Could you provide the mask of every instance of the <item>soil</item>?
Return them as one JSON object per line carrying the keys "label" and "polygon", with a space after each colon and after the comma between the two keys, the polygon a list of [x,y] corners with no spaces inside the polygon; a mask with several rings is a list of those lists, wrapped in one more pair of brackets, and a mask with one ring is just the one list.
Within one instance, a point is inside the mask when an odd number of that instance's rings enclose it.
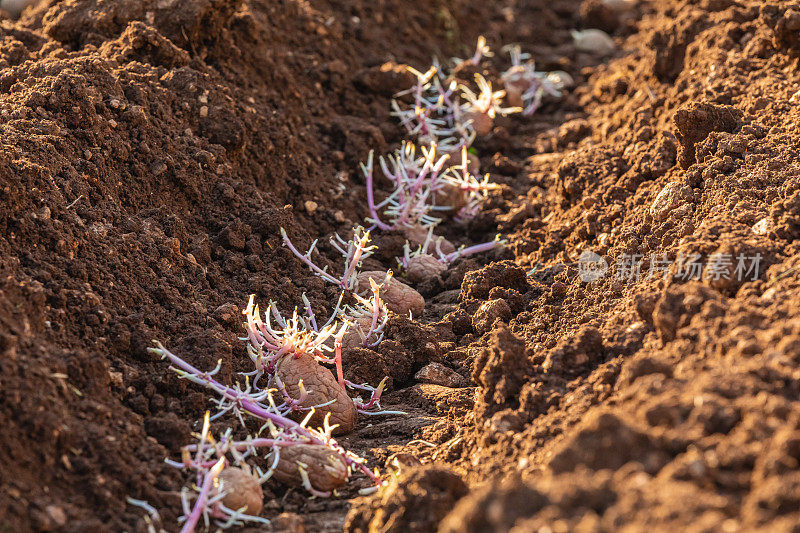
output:
{"label": "soil", "polygon": [[[281,226],[301,249],[317,237],[332,265],[337,256],[324,242],[366,216],[364,182],[357,169],[372,148],[381,153],[399,145],[404,133],[389,114],[391,95],[411,83],[403,64],[424,70],[434,58],[469,57],[479,34],[496,50],[518,41],[543,70],[564,70],[576,86],[529,117],[505,116],[475,147],[485,169],[500,186],[479,216],[465,226],[449,224],[445,237],[458,244],[476,243],[501,233],[509,240],[504,250],[458,261],[441,275],[416,286],[428,303],[422,317],[393,317],[377,350],[353,350],[344,361],[349,379],[375,383],[388,374],[391,384],[383,405],[409,414],[365,420],[338,441],[380,467],[389,483],[377,496],[357,498],[367,479],[356,477],[336,499],[314,499],[271,480],[265,487],[265,512],[278,531],[304,523],[307,531],[756,531],[794,531],[800,521],[800,137],[800,2],[771,0],[634,1],[620,13],[598,0],[275,1],[261,0],[43,0],[16,19],[0,19],[0,440],[0,529],[7,531],[146,531],[142,510],[126,503],[127,496],[147,501],[159,510],[163,529],[176,531],[185,474],[163,463],[187,443],[209,403],[199,388],[179,379],[147,350],[155,338],[203,369],[222,359],[221,381],[247,369],[240,314],[250,294],[290,312],[304,292],[322,315],[336,302],[337,292],[302,266],[280,242]],[[613,35],[619,49],[609,58],[575,50],[571,30],[600,27]],[[709,265],[723,257],[759,257],[759,269],[741,278],[709,275]],[[379,251],[364,269],[390,268],[403,239],[378,234]],[[589,250],[609,264],[607,275],[587,283],[579,258]],[[431,362],[448,368],[451,387],[417,381],[417,372]],[[707,268],[702,279],[685,279],[693,257]],[[624,257],[642,258],[639,277],[626,268]]]}

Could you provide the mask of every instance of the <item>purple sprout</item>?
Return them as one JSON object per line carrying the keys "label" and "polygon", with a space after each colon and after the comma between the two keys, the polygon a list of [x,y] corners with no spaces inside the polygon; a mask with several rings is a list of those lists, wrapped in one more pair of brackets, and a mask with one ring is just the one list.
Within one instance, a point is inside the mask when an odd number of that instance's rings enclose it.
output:
{"label": "purple sprout", "polygon": [[536,71],[534,62],[529,60],[531,55],[522,53],[519,45],[513,45],[506,48],[510,54],[512,66],[500,76],[508,92],[517,90],[523,107],[522,115],[529,116],[536,112],[541,105],[543,98],[547,96],[556,98],[561,97],[561,91],[566,85],[565,81],[555,74]]}
{"label": "purple sprout", "polygon": [[380,404],[381,395],[385,389],[388,379],[386,376],[377,387],[373,387],[365,383],[361,384],[357,384],[347,380],[343,381],[348,388],[364,391],[370,394],[370,398],[364,403],[359,396],[353,399],[355,405],[359,413],[370,416],[385,415],[402,415],[407,413],[400,411],[394,411],[384,410]]}
{"label": "purple sprout", "polygon": [[[269,302],[269,311],[263,314],[265,321],[261,319],[261,311],[254,301],[254,295],[251,295],[247,306],[243,313],[246,317],[246,324],[249,356],[255,365],[255,370],[247,375],[253,376],[255,386],[264,374],[271,378],[275,375],[276,364],[282,356],[307,354],[322,362],[328,362],[332,360],[340,360],[340,354],[332,358],[325,354],[336,351],[336,338],[341,339],[346,333],[350,325],[346,319],[341,324],[333,322],[340,313],[339,302],[330,320],[320,328],[305,296],[306,309],[308,316],[299,318],[296,308],[291,319],[284,319],[278,310],[275,302]],[[332,338],[335,345],[329,344]],[[273,317],[277,326],[273,326]],[[341,365],[337,366],[337,374]]]}
{"label": "purple sprout", "polygon": [[[360,336],[362,346],[370,348],[377,346],[383,339],[384,329],[388,319],[388,310],[380,295],[380,286],[373,279],[369,278],[371,294],[369,298],[353,293],[357,303],[353,306],[345,306],[344,314],[354,325],[355,330]],[[368,321],[369,325],[366,329],[361,324]]]}
{"label": "purple sprout", "polygon": [[[209,432],[211,417],[207,411],[197,443],[182,447],[182,461],[165,460],[168,464],[177,468],[194,470],[196,477],[193,491],[197,493],[192,506],[190,489],[186,488],[181,491],[183,514],[178,521],[184,523],[180,533],[192,533],[201,520],[207,528],[214,520],[214,525],[222,529],[244,525],[247,521],[269,525],[270,521],[264,518],[246,514],[244,509],[230,509],[224,505],[224,499],[228,494],[218,480],[223,470],[233,463],[252,475],[253,469],[257,474],[258,483],[262,484],[272,476],[280,460],[280,450],[287,447],[309,444],[322,445],[336,453],[348,467],[345,473],[349,478],[352,466],[363,465],[363,459],[345,451],[330,437],[329,427],[324,434],[305,428],[304,423],[300,423],[300,428],[307,430],[308,434],[292,429],[287,431],[286,426],[279,426],[271,422],[267,426],[270,436],[266,438],[248,436],[243,440],[232,439],[232,430],[228,429],[216,441]],[[267,448],[271,453],[271,462],[265,472],[258,467],[253,468],[245,461],[250,457],[258,457],[259,450]],[[311,483],[304,464],[297,464],[304,488],[313,496],[328,497],[332,493],[315,489]],[[133,503],[150,511],[145,503],[134,500]]]}
{"label": "purple sprout", "polygon": [[229,412],[233,412],[244,427],[245,425],[242,413],[250,415],[278,425],[287,424],[292,427],[297,424],[286,417],[292,410],[291,406],[277,405],[272,397],[273,389],[254,390],[249,383],[243,388],[239,385],[232,387],[227,386],[214,379],[221,367],[221,359],[213,370],[204,373],[169,351],[156,341],[157,347],[148,349],[164,358],[168,358],[173,365],[172,369],[182,378],[203,386],[214,391],[218,397],[212,401],[216,403],[218,412],[211,417],[212,421]]}
{"label": "purple sprout", "polygon": [[[231,429],[226,430],[216,441],[208,436],[204,425],[204,434],[200,434],[198,443],[182,447],[182,462],[167,460],[168,464],[180,468],[192,468],[203,472],[223,459],[228,464],[227,455],[231,455],[236,465],[246,465],[244,470],[253,471],[245,461],[248,457],[258,457],[260,450],[267,449],[269,455],[264,456],[271,459],[266,473],[258,467],[254,467],[261,485],[272,476],[280,461],[280,454],[282,449],[300,445],[318,445],[295,433],[288,433],[273,425],[269,425],[269,437],[254,437],[249,435],[243,440],[233,440]],[[315,497],[331,497],[331,492],[317,490],[312,485],[303,464],[298,462],[298,468],[305,489]],[[340,457],[347,455],[360,460],[331,441],[333,445],[324,445],[327,449],[332,450]],[[247,516],[248,519],[270,523],[265,519]],[[349,477],[350,471],[349,467],[345,474]],[[206,423],[210,420],[206,413]],[[204,504],[214,503],[207,500]]]}
{"label": "purple sprout", "polygon": [[[382,484],[379,475],[368,468],[365,460],[343,449],[331,435],[333,428],[329,423],[329,414],[325,419],[323,428],[311,429],[306,425],[313,412],[309,413],[303,421],[297,422],[283,414],[271,399],[270,391],[254,394],[248,389],[229,387],[215,380],[212,376],[219,370],[220,364],[212,372],[203,372],[168,350],[156,340],[156,348],[149,348],[152,352],[170,361],[172,368],[180,377],[201,385],[215,392],[219,397],[217,403],[221,412],[235,411],[241,422],[242,412],[265,422],[260,431],[267,429],[272,433],[273,441],[261,441],[261,445],[282,446],[300,444],[307,444],[325,446],[337,454],[348,468],[348,472],[358,470],[363,473],[378,486]],[[281,443],[276,444],[274,439],[279,439]],[[286,442],[292,442],[295,444],[282,444]]]}
{"label": "purple sprout", "polygon": [[[408,134],[422,144],[437,144],[448,152],[471,146],[477,134],[487,134],[490,126],[486,121],[491,121],[497,113],[502,115],[522,111],[517,107],[503,108],[500,103],[505,91],[492,91],[491,86],[479,73],[475,75],[479,91],[476,95],[469,87],[457,82],[454,76],[446,75],[438,62],[434,61],[434,65],[423,74],[409,66],[409,70],[418,78],[413,88],[395,94],[396,99],[392,101],[393,115],[398,117]],[[475,54],[468,60],[452,59],[458,65],[479,65],[481,58],[493,55],[482,36],[478,40]],[[397,99],[409,95],[413,97],[413,105],[402,107]]]}
{"label": "purple sprout", "polygon": [[521,112],[522,109],[515,107],[501,107],[502,98],[506,95],[506,90],[493,91],[491,84],[481,74],[475,74],[475,81],[479,90],[477,94],[465,85],[461,85],[462,93],[466,101],[461,107],[465,116],[469,116],[475,113],[480,114],[484,114],[492,119],[497,115],[504,115]]}
{"label": "purple sprout", "polygon": [[[297,309],[290,320],[285,320],[280,314],[274,302],[270,302],[271,313],[281,329],[273,327],[269,313],[264,314],[266,322],[262,321],[259,307],[254,304],[254,296],[251,295],[248,305],[244,312],[246,316],[249,345],[248,354],[256,366],[256,370],[248,375],[254,375],[256,380],[266,373],[273,382],[277,377],[275,373],[276,365],[280,358],[286,356],[298,356],[306,354],[321,362],[335,365],[339,382],[342,387],[344,382],[341,360],[341,343],[351,324],[346,318],[340,326],[332,321],[341,313],[340,308],[341,297],[330,320],[320,328],[317,327],[316,319],[308,301],[304,296],[308,316],[298,320]],[[333,357],[326,354],[333,351]],[[332,338],[333,346],[329,345]]]}
{"label": "purple sprout", "polygon": [[[392,103],[393,115],[398,117],[408,134],[422,144],[438,144],[444,151],[455,151],[472,145],[477,134],[467,114],[470,108],[469,104],[462,104],[462,98],[469,98],[470,91],[459,93],[460,88],[463,92],[464,87],[459,85],[452,75],[447,74],[438,61],[434,60],[433,66],[423,73],[408,66],[408,70],[416,76],[416,84],[410,89],[397,93]],[[453,57],[452,62],[457,65],[479,65],[482,59],[493,55],[484,37],[480,36],[477,41],[476,50],[473,56],[465,60]],[[402,108],[397,99],[409,95],[413,96],[413,105]]]}
{"label": "purple sprout", "polygon": [[467,150],[463,147],[461,165],[451,167],[451,171],[442,176],[443,186],[440,190],[445,187],[453,188],[466,198],[465,206],[461,207],[454,217],[455,222],[465,222],[475,217],[480,211],[488,196],[489,191],[498,189],[499,185],[489,182],[490,174],[486,174],[480,180],[468,170],[468,163]]}
{"label": "purple sprout", "polygon": [[484,36],[479,36],[477,41],[476,50],[473,56],[465,61],[457,58],[453,58],[453,62],[457,64],[466,64],[475,66],[479,65],[483,57],[490,57],[493,55]]}
{"label": "purple sprout", "polygon": [[433,228],[430,228],[424,242],[414,250],[412,250],[408,240],[404,246],[404,253],[402,257],[397,259],[399,266],[404,269],[407,269],[411,260],[415,257],[422,255],[430,255],[434,257],[443,264],[448,265],[460,258],[492,250],[497,247],[506,244],[506,240],[501,238],[499,234],[491,241],[474,245],[467,247],[463,246],[451,253],[447,254],[442,251],[441,246],[444,237],[438,237],[433,234]]}
{"label": "purple sprout", "polygon": [[331,245],[344,256],[344,270],[342,275],[338,278],[328,272],[327,268],[319,268],[311,259],[311,255],[318,241],[314,241],[305,254],[300,253],[290,240],[284,228],[280,229],[283,242],[290,250],[318,276],[344,290],[351,290],[355,284],[356,271],[362,260],[368,257],[373,253],[375,246],[369,246],[370,238],[370,232],[359,226],[354,229],[353,239],[346,241],[338,235],[330,239]]}
{"label": "purple sprout", "polygon": [[[369,298],[357,294],[353,295],[357,303],[353,306],[347,306],[343,312],[352,323],[361,340],[361,345],[368,348],[374,348],[383,340],[384,330],[389,317],[387,308],[380,296],[380,289],[384,284],[379,285],[370,277],[371,294]],[[405,414],[401,411],[392,411],[384,410],[380,404],[380,399],[388,378],[384,378],[377,387],[373,387],[366,383],[357,384],[347,380],[340,381],[340,383],[351,389],[367,392],[371,395],[368,401],[363,402],[360,397],[352,398],[359,413],[367,415],[382,415]],[[362,327],[362,322],[368,322],[368,327]],[[387,281],[391,275],[387,274]]]}
{"label": "purple sprout", "polygon": [[197,474],[200,479],[198,494],[194,507],[189,511],[189,502],[188,491],[184,488],[181,493],[184,515],[178,520],[185,522],[180,533],[192,533],[202,516],[207,528],[210,524],[209,517],[222,518],[226,514],[220,501],[225,495],[218,495],[212,498],[212,488],[220,474],[226,465],[225,459],[221,457],[211,468],[205,467],[197,467]]}
{"label": "purple sprout", "polygon": [[[244,465],[245,470],[251,473],[251,468],[244,461],[246,455],[229,446],[230,429],[217,442],[211,437],[209,429],[211,419],[207,411],[201,432],[198,436],[199,444],[182,448],[182,462],[167,459],[166,463],[177,468],[194,470],[196,475],[194,490],[197,494],[193,505],[191,505],[191,491],[185,486],[181,492],[183,514],[179,519],[179,523],[184,523],[180,533],[192,533],[201,520],[208,529],[212,520],[217,528],[226,529],[233,526],[240,526],[247,522],[253,522],[269,525],[270,521],[260,517],[246,514],[243,509],[230,509],[224,505],[223,500],[228,492],[224,490],[220,491],[218,479],[223,470],[232,463],[227,456],[230,452],[236,465]],[[259,484],[263,484],[272,474],[273,467],[265,473],[256,467]]]}
{"label": "purple sprout", "polygon": [[445,163],[453,157],[449,154],[437,157],[436,146],[422,147],[420,158],[416,154],[416,145],[405,140],[400,148],[386,158],[380,157],[380,164],[383,174],[391,181],[393,189],[387,198],[379,203],[375,203],[374,184],[374,153],[370,152],[367,164],[360,165],[365,176],[369,214],[366,220],[374,228],[386,231],[401,231],[415,226],[430,227],[438,225],[443,220],[435,215],[453,210],[452,205],[442,205],[442,200],[455,191],[464,198],[464,204],[455,215],[455,221],[462,222],[471,219],[479,212],[490,191],[499,187],[489,182],[489,174],[479,179],[468,170],[468,154],[465,147],[461,147],[461,164],[446,167]]}
{"label": "purple sprout", "polygon": [[451,253],[444,256],[443,260],[448,263],[451,263],[457,259],[463,257],[492,250],[498,246],[501,246],[507,243],[507,240],[501,238],[498,233],[493,241],[490,241],[474,245],[467,247],[463,246],[454,252]]}
{"label": "purple sprout", "polygon": [[442,77],[441,70],[435,66],[422,73],[410,67],[407,68],[418,78],[416,84],[410,89],[398,93],[394,96],[398,98],[408,95],[413,96],[413,105],[402,108],[396,99],[392,101],[392,115],[398,117],[408,134],[422,144],[437,144],[446,150],[456,150],[463,146],[470,146],[475,139],[475,132],[463,116],[457,82],[453,80],[449,81]]}
{"label": "purple sprout", "polygon": [[[299,407],[305,398],[305,393],[298,399],[291,398],[275,372],[277,362],[282,357],[304,354],[311,356],[321,363],[334,365],[339,385],[344,389],[349,388],[369,391],[372,395],[366,403],[357,398],[353,399],[358,411],[363,414],[372,415],[401,414],[400,412],[381,410],[380,398],[385,386],[385,379],[377,388],[364,384],[355,384],[344,378],[341,355],[342,339],[354,325],[362,340],[362,346],[375,347],[383,339],[383,330],[388,319],[388,313],[379,293],[379,287],[375,284],[372,296],[368,298],[354,294],[357,304],[341,308],[341,296],[331,317],[322,327],[318,327],[316,319],[308,301],[304,296],[306,316],[299,318],[296,309],[291,319],[286,320],[280,314],[274,302],[270,302],[271,313],[264,313],[265,321],[261,320],[261,313],[252,295],[245,310],[248,346],[246,351],[257,369],[244,375],[252,378],[255,387],[262,376],[267,375],[270,386],[282,394],[285,402],[276,407],[282,412],[293,410],[309,410],[309,407]],[[365,318],[371,319],[368,327],[361,327],[360,322]],[[334,322],[338,317],[344,318],[341,324]],[[271,315],[279,327],[273,327]],[[329,403],[313,406],[318,409]],[[302,381],[297,385],[304,391]],[[262,395],[264,391],[255,394]]]}
{"label": "purple sprout", "polygon": [[[384,175],[392,182],[393,191],[385,200],[376,204],[374,200],[374,153],[370,152],[367,164],[361,165],[366,181],[368,208],[371,214],[366,220],[376,228],[386,231],[397,231],[416,226],[434,226],[442,221],[432,213],[450,210],[450,206],[436,206],[436,196],[447,184],[447,179],[457,179],[449,176],[454,172],[455,167],[444,167],[450,156],[445,154],[437,158],[436,145],[421,148],[421,157],[416,156],[416,147],[413,143],[404,141],[399,149],[392,155],[380,158],[380,165]],[[381,220],[381,212],[386,221]]]}

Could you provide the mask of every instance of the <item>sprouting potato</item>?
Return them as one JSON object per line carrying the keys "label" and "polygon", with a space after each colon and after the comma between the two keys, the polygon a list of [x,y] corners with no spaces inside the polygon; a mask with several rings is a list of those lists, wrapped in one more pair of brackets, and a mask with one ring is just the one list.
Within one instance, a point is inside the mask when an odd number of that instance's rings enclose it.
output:
{"label": "sprouting potato", "polygon": [[226,493],[222,500],[223,505],[234,511],[244,508],[244,513],[250,515],[258,515],[263,507],[263,494],[261,485],[258,478],[238,467],[227,467],[220,474],[217,479],[218,485],[218,491]]}
{"label": "sprouting potato", "polygon": [[469,200],[469,191],[464,190],[452,183],[448,183],[435,192],[435,198],[437,205],[449,207],[448,215],[456,215],[462,208],[466,206]]}
{"label": "sprouting potato", "polygon": [[524,108],[525,104],[523,97],[524,93],[531,87],[531,80],[526,77],[524,67],[515,64],[504,76],[504,85],[506,93],[506,101],[510,106]]}
{"label": "sprouting potato", "polygon": [[[440,156],[448,156],[445,167],[457,166],[462,164],[462,154],[460,149],[453,151],[441,151]],[[480,171],[480,160],[474,153],[467,152],[467,171],[472,174],[478,174]]]}
{"label": "sprouting potato", "polygon": [[417,283],[434,277],[444,272],[447,268],[446,264],[438,260],[434,256],[424,253],[412,257],[408,260],[408,264],[406,268],[406,278],[413,283]]}
{"label": "sprouting potato", "polygon": [[342,339],[342,350],[346,351],[363,346],[363,340],[358,330],[359,326],[364,335],[368,335],[372,324],[372,317],[360,317],[356,319]]}
{"label": "sprouting potato", "polygon": [[364,287],[370,287],[369,278],[373,279],[376,283],[380,284],[386,282],[381,289],[381,297],[389,310],[394,312],[399,315],[407,316],[410,312],[415,316],[423,312],[425,305],[425,300],[416,290],[392,277],[386,280],[386,272],[380,271],[368,271],[358,274],[357,279],[357,285],[362,291]]}
{"label": "sprouting potato", "polygon": [[485,136],[492,132],[494,117],[491,109],[483,110],[476,108],[468,110],[465,114],[465,120],[472,120],[472,126],[478,136]]}
{"label": "sprouting potato", "polygon": [[[404,229],[403,233],[404,237],[408,240],[413,249],[424,245],[427,238],[429,229],[423,226],[412,226]],[[455,246],[449,241],[441,237],[440,246],[442,253],[447,254],[455,252],[456,250]],[[440,237],[434,236],[430,243],[423,252],[431,253],[435,251],[436,242]]]}
{"label": "sprouting potato", "polygon": [[[349,474],[347,466],[342,459],[340,455],[323,445],[303,444],[281,447],[278,463],[273,475],[275,479],[282,483],[292,486],[303,486],[303,479],[300,468],[305,470],[312,488],[322,492],[329,492],[345,483]],[[271,464],[273,456],[269,455],[266,460]]]}
{"label": "sprouting potato", "polygon": [[[331,371],[318,363],[315,358],[306,353],[299,356],[287,355],[281,358],[276,366],[276,375],[284,385],[289,396],[297,400],[302,396],[299,383],[302,379],[307,396],[300,406],[307,407],[319,405],[335,400],[332,404],[316,408],[314,413],[309,422],[310,427],[322,427],[326,415],[330,412],[330,423],[339,425],[334,430],[334,434],[346,434],[354,429],[357,419],[357,410],[352,400],[338,382]],[[307,410],[293,412],[293,417],[302,419],[308,414]],[[281,398],[276,396],[277,401]]]}

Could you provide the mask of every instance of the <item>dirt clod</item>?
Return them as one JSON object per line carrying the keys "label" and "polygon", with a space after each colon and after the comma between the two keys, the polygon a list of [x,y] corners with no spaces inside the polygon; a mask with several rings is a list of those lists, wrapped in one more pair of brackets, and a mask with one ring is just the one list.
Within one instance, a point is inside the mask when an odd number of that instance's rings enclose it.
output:
{"label": "dirt clod", "polygon": [[696,162],[695,145],[706,138],[713,131],[726,132],[733,132],[741,126],[743,114],[740,110],[729,106],[719,105],[704,102],[702,103],[694,103],[677,111],[675,115],[675,123],[677,127],[678,138],[682,148],[679,154],[679,162],[683,168],[687,168],[692,164]]}
{"label": "dirt clod", "polygon": [[475,361],[472,372],[472,377],[479,385],[479,398],[477,414],[482,418],[487,417],[509,404],[514,404],[525,378],[529,365],[524,342],[503,326],[491,332],[488,347],[483,349]]}
{"label": "dirt clod", "polygon": [[484,333],[490,331],[498,321],[503,322],[507,322],[512,316],[511,310],[506,300],[498,299],[489,300],[480,306],[473,317],[473,328],[479,333]]}
{"label": "dirt clod", "polygon": [[272,530],[276,533],[306,533],[307,531],[303,518],[299,515],[295,513],[282,513],[271,521]]}
{"label": "dirt clod", "polygon": [[399,477],[394,479],[373,498],[360,501],[349,513],[343,530],[350,533],[367,533],[371,531],[399,532],[404,531],[432,531],[458,500],[467,493],[467,487],[458,475],[444,468],[424,466],[405,470]]}

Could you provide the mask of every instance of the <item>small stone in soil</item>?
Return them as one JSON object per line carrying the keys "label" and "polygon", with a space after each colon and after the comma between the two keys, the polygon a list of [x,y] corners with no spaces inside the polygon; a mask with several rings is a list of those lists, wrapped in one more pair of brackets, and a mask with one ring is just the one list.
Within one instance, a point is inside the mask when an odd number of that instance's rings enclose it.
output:
{"label": "small stone in soil", "polygon": [[433,384],[453,388],[457,388],[464,385],[464,378],[451,369],[439,363],[433,362],[420,369],[415,375],[415,379],[420,382]]}

